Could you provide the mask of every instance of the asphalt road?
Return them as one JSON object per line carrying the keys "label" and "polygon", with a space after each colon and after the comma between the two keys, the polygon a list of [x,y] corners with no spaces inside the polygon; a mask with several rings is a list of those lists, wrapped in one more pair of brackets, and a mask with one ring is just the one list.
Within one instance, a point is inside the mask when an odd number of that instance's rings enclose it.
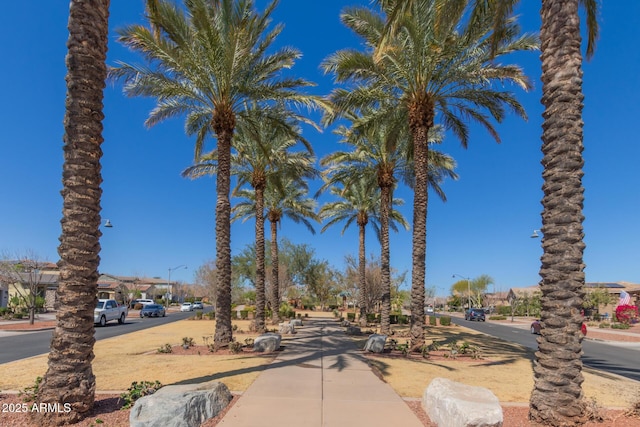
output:
{"label": "asphalt road", "polygon": [[[583,349],[583,363],[585,367],[596,369],[640,381],[640,367],[638,360],[640,353],[640,345],[636,343],[610,343],[594,341],[586,339],[582,341]],[[531,334],[528,327],[524,328],[491,322],[483,322],[467,321],[463,319],[453,318],[452,322],[459,325],[503,339],[510,342],[514,342],[535,350],[538,348],[537,335]]]}
{"label": "asphalt road", "polygon": [[[47,329],[46,331],[28,332],[12,332],[12,335],[0,337],[0,364],[38,355],[48,353],[53,331]],[[154,318],[138,318],[128,317],[125,323],[121,325],[114,321],[110,322],[104,327],[96,326],[95,333],[96,340],[99,340],[138,331],[149,328],[185,319],[193,316],[195,312],[170,312],[166,317]],[[211,307],[206,307],[204,312],[211,311]]]}

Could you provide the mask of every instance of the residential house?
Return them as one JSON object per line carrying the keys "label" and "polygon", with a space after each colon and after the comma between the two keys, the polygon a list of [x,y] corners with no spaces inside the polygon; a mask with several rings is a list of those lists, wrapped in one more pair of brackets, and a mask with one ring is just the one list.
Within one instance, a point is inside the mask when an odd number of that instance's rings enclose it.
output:
{"label": "residential house", "polygon": [[[598,314],[609,317],[612,316],[619,303],[621,295],[623,291],[631,296],[630,305],[638,306],[640,302],[640,284],[636,284],[628,282],[585,282],[585,289],[587,293],[600,289],[607,291],[611,296],[611,304],[601,304],[597,309]],[[524,288],[511,288],[508,293],[507,298],[510,304],[519,298],[527,296],[532,296],[535,292],[540,293],[540,287],[537,285]]]}
{"label": "residential house", "polygon": [[25,297],[31,294],[32,289],[36,295],[45,299],[44,309],[53,309],[55,305],[55,293],[60,272],[56,264],[49,262],[17,260],[11,260],[2,262],[6,265],[14,265],[18,264],[27,265],[31,268],[23,268],[14,270],[13,268],[6,269],[2,268],[0,272],[0,307],[7,307],[13,297]]}

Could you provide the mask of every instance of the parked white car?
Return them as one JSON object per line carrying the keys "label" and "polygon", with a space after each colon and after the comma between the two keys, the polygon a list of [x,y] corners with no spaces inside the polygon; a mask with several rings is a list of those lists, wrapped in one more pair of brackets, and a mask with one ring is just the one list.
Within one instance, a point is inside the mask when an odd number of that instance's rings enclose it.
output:
{"label": "parked white car", "polygon": [[125,323],[126,318],[128,311],[127,307],[124,305],[119,305],[115,300],[109,299],[99,299],[94,310],[94,323],[104,327],[108,321],[116,320],[121,324]]}
{"label": "parked white car", "polygon": [[182,312],[188,312],[193,311],[193,307],[192,303],[188,302],[186,302],[182,304],[180,310]]}

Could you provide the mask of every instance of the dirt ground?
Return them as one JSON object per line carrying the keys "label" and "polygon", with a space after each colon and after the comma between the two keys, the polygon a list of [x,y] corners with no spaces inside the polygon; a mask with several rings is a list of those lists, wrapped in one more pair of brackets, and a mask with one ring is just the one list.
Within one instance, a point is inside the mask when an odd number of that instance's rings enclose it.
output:
{"label": "dirt ground", "polygon": [[[116,425],[104,421],[125,417],[117,408],[117,396],[129,387],[133,381],[158,381],[166,385],[189,381],[220,380],[233,392],[243,392],[273,358],[244,351],[238,354],[227,352],[210,353],[206,346],[214,333],[215,320],[185,320],[97,342],[94,350],[96,356],[93,365],[101,411],[97,416],[104,425]],[[424,413],[420,414],[419,400],[431,380],[436,377],[444,377],[469,384],[489,388],[498,398],[503,406],[506,427],[533,426],[527,420],[527,404],[533,385],[533,351],[458,326],[444,327],[437,326],[427,329],[428,341],[466,343],[477,348],[478,359],[460,355],[454,359],[433,352],[429,358],[415,357],[404,357],[398,352],[380,355],[368,354],[372,368],[401,395],[421,418],[425,426],[432,426]],[[619,417],[613,424],[596,424],[601,427],[612,426],[625,427],[640,426],[640,420],[630,417],[622,417],[623,412],[640,399],[640,383],[585,368],[583,389],[586,397],[605,414],[605,408],[614,408],[608,412],[608,418]],[[42,355],[23,360],[0,365],[0,402],[6,403],[18,399],[9,393],[33,385],[37,376],[42,376],[46,372],[47,355]],[[237,328],[233,335],[239,343],[257,335],[249,333],[249,321],[233,321]],[[180,345],[184,336],[193,338],[196,345],[186,352]],[[170,354],[159,353],[158,349],[168,345],[174,349]],[[309,312],[310,316],[326,316],[330,313]],[[404,339],[399,331],[394,338],[401,344]],[[590,335],[607,334],[590,328]],[[364,337],[353,338],[362,347]],[[636,338],[620,335],[619,339],[632,340]],[[206,422],[207,427],[214,426],[216,421]],[[0,422],[3,426],[9,420],[5,417]],[[636,340],[640,341],[640,328]],[[283,346],[288,338],[283,336]],[[108,407],[116,407],[109,413]],[[144,319],[151,322],[155,319]]]}

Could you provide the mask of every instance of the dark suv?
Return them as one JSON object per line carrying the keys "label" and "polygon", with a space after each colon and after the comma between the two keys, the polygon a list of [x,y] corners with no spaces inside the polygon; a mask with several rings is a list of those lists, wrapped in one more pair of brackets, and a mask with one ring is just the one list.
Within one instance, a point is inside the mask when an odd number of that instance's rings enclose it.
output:
{"label": "dark suv", "polygon": [[485,313],[483,309],[479,308],[473,308],[465,311],[465,320],[474,321],[474,320],[479,321],[485,321]]}

